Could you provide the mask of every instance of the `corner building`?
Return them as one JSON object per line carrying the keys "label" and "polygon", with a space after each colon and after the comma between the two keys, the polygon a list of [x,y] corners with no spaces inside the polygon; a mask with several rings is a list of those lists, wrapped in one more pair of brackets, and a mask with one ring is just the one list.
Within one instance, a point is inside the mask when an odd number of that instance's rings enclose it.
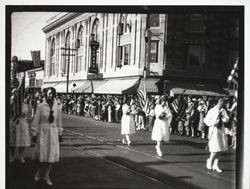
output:
{"label": "corner building", "polygon": [[161,94],[170,90],[176,94],[180,94],[185,90],[185,94],[198,95],[206,95],[211,96],[220,95],[232,66],[239,55],[239,19],[238,15],[233,13],[203,14],[182,14],[178,13],[160,14],[131,14],[109,13],[71,13],[61,13],[47,21],[47,23],[43,30],[46,34],[46,52],[44,74],[44,83],[43,88],[50,86],[55,87],[58,93],[72,93],[118,94],[134,94],[138,88],[144,88],[150,94]]}

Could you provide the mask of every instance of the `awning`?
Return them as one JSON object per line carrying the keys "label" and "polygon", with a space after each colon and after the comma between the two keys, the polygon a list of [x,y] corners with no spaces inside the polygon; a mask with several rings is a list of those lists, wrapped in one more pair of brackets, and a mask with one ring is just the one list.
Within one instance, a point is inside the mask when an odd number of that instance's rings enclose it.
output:
{"label": "awning", "polygon": [[[87,81],[87,80],[83,81],[71,81],[71,85],[70,83],[69,86],[68,91],[70,92],[74,92],[79,88],[84,85]],[[75,83],[75,87],[74,85]]]}
{"label": "awning", "polygon": [[163,83],[159,81],[161,80],[158,78],[147,78],[144,80],[145,79],[141,79],[139,87],[139,89],[144,91],[144,86],[145,88],[147,93],[151,93],[160,94],[163,92]]}
{"label": "awning", "polygon": [[129,79],[111,79],[101,85],[96,88],[94,88],[94,93],[99,94],[133,94],[136,90],[139,78],[133,78]]}
{"label": "awning", "polygon": [[223,96],[224,94],[222,89],[217,83],[199,82],[178,81],[172,81],[166,80],[165,83],[165,88],[172,91],[175,94],[183,94],[201,96]]}
{"label": "awning", "polygon": [[40,89],[44,89],[50,87],[54,87],[54,86],[58,84],[56,83],[55,83],[49,82],[51,83],[46,83],[40,87],[42,88]]}
{"label": "awning", "polygon": [[99,86],[105,83],[106,82],[108,81],[105,80],[86,80],[83,84],[73,91],[76,93],[90,93],[94,92],[95,94],[95,89]]}
{"label": "awning", "polygon": [[[61,82],[59,83],[55,86],[53,87],[55,88],[57,93],[66,93],[67,82]],[[68,88],[68,92],[70,92],[70,88]],[[69,82],[69,86],[71,83],[72,82]]]}

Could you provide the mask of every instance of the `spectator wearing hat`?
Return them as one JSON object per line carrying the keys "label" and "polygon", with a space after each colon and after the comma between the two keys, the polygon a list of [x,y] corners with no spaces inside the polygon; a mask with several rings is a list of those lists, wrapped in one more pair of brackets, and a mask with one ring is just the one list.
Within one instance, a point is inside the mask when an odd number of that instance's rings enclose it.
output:
{"label": "spectator wearing hat", "polygon": [[169,133],[172,116],[171,112],[168,106],[167,96],[162,96],[159,100],[159,105],[158,103],[155,107],[155,114],[156,118],[154,124],[152,132],[151,139],[157,142],[156,146],[155,146],[158,156],[162,156],[161,145],[162,141],[169,141],[169,137],[170,133]]}

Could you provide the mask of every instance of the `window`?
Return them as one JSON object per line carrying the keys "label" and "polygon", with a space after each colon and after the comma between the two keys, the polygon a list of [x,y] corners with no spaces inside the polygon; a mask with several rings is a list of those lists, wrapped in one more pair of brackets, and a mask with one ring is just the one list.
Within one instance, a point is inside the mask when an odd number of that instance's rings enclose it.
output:
{"label": "window", "polygon": [[100,40],[100,36],[99,25],[99,21],[97,18],[94,22],[92,29],[92,40],[97,41],[99,42]]}
{"label": "window", "polygon": [[[66,74],[67,73],[68,65],[70,60],[69,56],[67,56],[69,50],[64,50],[64,54],[65,54],[64,58],[65,62],[64,60],[63,70],[63,74]],[[70,48],[70,32],[68,32],[66,36],[65,44],[65,48]]]}
{"label": "window", "polygon": [[150,63],[157,63],[158,61],[158,41],[151,41],[150,48]]}
{"label": "window", "polygon": [[83,48],[82,50],[83,44],[83,28],[82,25],[79,29],[77,39],[76,45],[77,49],[77,58],[75,66],[75,69],[76,73],[80,71],[81,71],[81,67],[83,60]]}
{"label": "window", "polygon": [[79,29],[77,37],[76,47],[79,48],[82,46],[83,46],[83,29],[82,25]]}
{"label": "window", "polygon": [[119,46],[118,49],[118,60],[117,67],[121,67],[123,65],[128,65],[130,64],[131,54],[131,45],[129,44],[124,46]]}
{"label": "window", "polygon": [[31,87],[35,87],[35,78],[30,78],[29,81],[29,86]]}
{"label": "window", "polygon": [[120,23],[118,25],[118,32],[120,35],[126,33],[130,33],[132,28],[131,18],[131,14],[122,14],[121,16]]}
{"label": "window", "polygon": [[54,75],[55,73],[55,38],[53,38],[51,45],[51,59],[50,72],[50,76]]}
{"label": "window", "polygon": [[204,66],[205,64],[205,54],[206,48],[202,46],[189,46],[188,49],[188,65],[193,66]]}
{"label": "window", "polygon": [[159,27],[160,26],[159,15],[160,14],[150,14],[149,17],[149,26],[152,27]]}
{"label": "window", "polygon": [[124,65],[129,65],[130,63],[130,53],[131,45],[125,45],[124,48]]}
{"label": "window", "polygon": [[187,32],[194,33],[204,33],[206,29],[205,18],[203,15],[199,14],[192,14],[190,15],[189,16],[189,21],[187,27]]}

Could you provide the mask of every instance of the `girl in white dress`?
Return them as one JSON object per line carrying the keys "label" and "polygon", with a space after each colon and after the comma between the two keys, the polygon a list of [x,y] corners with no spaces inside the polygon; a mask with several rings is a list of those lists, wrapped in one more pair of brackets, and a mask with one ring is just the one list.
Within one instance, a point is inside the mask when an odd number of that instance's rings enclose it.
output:
{"label": "girl in white dress", "polygon": [[16,125],[16,153],[15,158],[16,158],[20,159],[21,163],[25,163],[25,161],[23,157],[24,152],[26,147],[30,146],[30,135],[28,121],[27,117],[28,111],[27,99],[26,97],[24,101],[22,104],[22,110],[21,115],[17,118]]}
{"label": "girl in white dress", "polygon": [[170,133],[169,132],[170,124],[172,119],[172,115],[170,110],[168,106],[167,98],[166,96],[162,96],[159,101],[159,105],[158,103],[155,107],[155,114],[156,118],[154,124],[152,132],[151,139],[157,142],[157,145],[155,146],[158,156],[162,156],[161,146],[161,142],[164,141],[169,141],[169,137]]}
{"label": "girl in white dress", "polygon": [[205,124],[209,127],[208,140],[208,145],[210,153],[210,157],[207,159],[207,163],[206,165],[207,169],[211,170],[212,169],[218,172],[222,172],[222,170],[218,167],[219,157],[221,152],[228,150],[227,139],[224,126],[223,123],[225,123],[229,121],[229,117],[225,109],[222,108],[223,103],[223,99],[219,99],[216,106],[209,110],[204,120]]}
{"label": "girl in white dress", "polygon": [[53,163],[59,161],[59,143],[61,140],[62,134],[63,128],[62,130],[61,110],[60,106],[56,102],[54,99],[56,95],[56,90],[51,87],[47,89],[45,101],[38,106],[32,125],[32,133],[33,137],[32,139],[37,145],[37,152],[38,158],[41,163],[41,165],[35,175],[35,181],[39,181],[43,173],[44,175],[44,180],[48,185],[52,185],[49,176],[51,167]]}
{"label": "girl in white dress", "polygon": [[122,109],[123,114],[121,120],[121,134],[123,138],[122,137],[122,142],[124,145],[127,141],[127,143],[129,147],[131,143],[130,136],[130,135],[135,133],[135,115],[136,113],[131,106],[132,102],[131,103],[131,99],[127,98],[129,99],[126,99],[125,104],[123,104]]}

